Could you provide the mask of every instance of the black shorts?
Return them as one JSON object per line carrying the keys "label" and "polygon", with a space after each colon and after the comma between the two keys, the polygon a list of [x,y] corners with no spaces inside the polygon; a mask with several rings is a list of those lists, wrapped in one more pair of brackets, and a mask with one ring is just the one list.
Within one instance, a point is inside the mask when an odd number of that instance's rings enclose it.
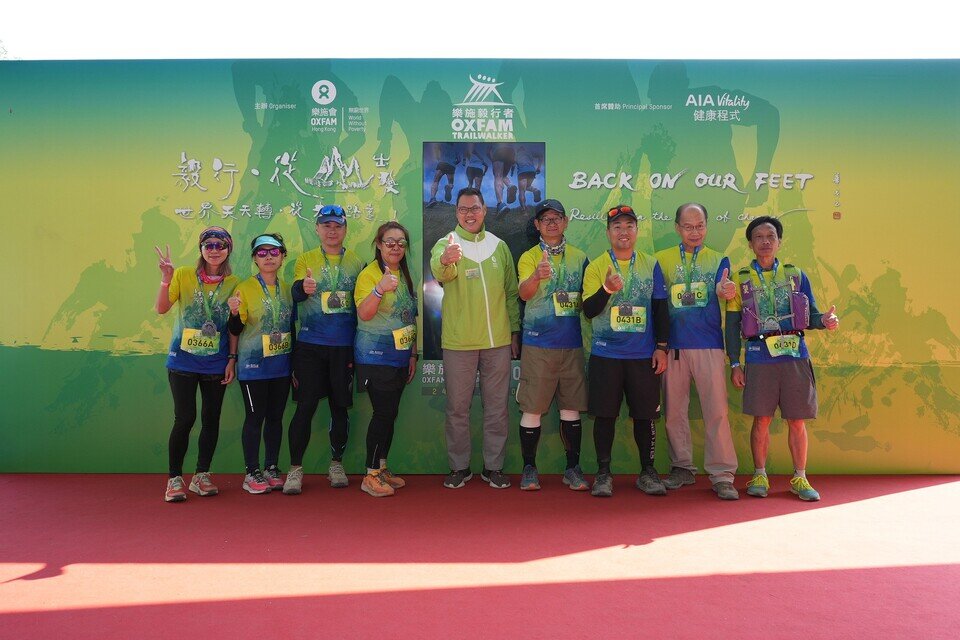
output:
{"label": "black shorts", "polygon": [[436,168],[436,172],[447,175],[448,179],[452,179],[453,175],[455,172],[455,167],[449,163],[443,162],[439,162]]}
{"label": "black shorts", "polygon": [[294,394],[295,401],[306,401],[317,400],[329,397],[334,405],[344,407],[352,407],[354,371],[354,350],[352,346],[335,346],[319,345],[298,341],[293,351],[293,373],[299,383]]}
{"label": "black shorts", "polygon": [[591,354],[588,369],[589,393],[589,413],[595,417],[615,417],[619,415],[622,401],[625,394],[629,410],[630,417],[636,419],[657,419],[660,413],[660,375],[653,372],[652,359],[614,359]]}
{"label": "black shorts", "polygon": [[484,169],[476,167],[466,167],[466,175],[469,181],[480,178],[484,175]]}

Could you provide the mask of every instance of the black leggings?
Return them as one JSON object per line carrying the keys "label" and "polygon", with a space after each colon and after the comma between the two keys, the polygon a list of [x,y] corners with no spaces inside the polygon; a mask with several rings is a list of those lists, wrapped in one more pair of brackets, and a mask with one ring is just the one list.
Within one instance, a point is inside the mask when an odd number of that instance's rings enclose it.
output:
{"label": "black leggings", "polygon": [[[596,417],[594,423],[594,439],[598,462],[599,473],[609,473],[612,450],[614,440],[616,417]],[[656,437],[656,429],[654,420],[634,418],[633,423],[634,438],[637,445],[640,457],[641,468],[645,470],[653,467]]]}
{"label": "black leggings", "polygon": [[371,469],[379,469],[381,459],[386,459],[393,439],[395,422],[398,415],[400,401],[405,388],[408,371],[406,367],[397,367],[377,365],[358,365],[358,371],[361,383],[367,391],[370,398],[373,410],[366,437],[366,468]]}
{"label": "black leggings", "polygon": [[290,385],[290,377],[283,377],[261,380],[240,381],[246,415],[242,431],[242,441],[245,465],[248,473],[260,468],[259,458],[261,431],[265,446],[264,469],[277,464],[282,437],[282,420]]}
{"label": "black leggings", "polygon": [[201,430],[199,436],[199,448],[196,471],[201,472],[209,471],[218,440],[220,416],[226,385],[221,384],[224,374],[205,374],[168,370],[168,378],[174,402],[174,423],[169,439],[169,477],[182,476],[183,463],[189,444],[189,436],[196,419],[197,408],[196,393],[199,385],[202,402],[201,417]]}
{"label": "black leggings", "polygon": [[293,369],[299,385],[295,393],[296,409],[289,426],[288,438],[292,466],[300,466],[310,440],[312,421],[321,399],[328,398],[331,420],[329,428],[332,461],[341,461],[347,444],[349,428],[348,408],[352,405],[353,359],[353,347],[315,345],[299,341],[293,355]]}

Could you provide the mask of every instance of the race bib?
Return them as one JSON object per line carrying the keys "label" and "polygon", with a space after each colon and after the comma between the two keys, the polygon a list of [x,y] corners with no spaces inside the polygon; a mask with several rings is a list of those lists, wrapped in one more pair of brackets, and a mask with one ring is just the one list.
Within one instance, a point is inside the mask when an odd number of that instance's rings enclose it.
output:
{"label": "race bib", "polygon": [[262,344],[263,356],[266,357],[289,354],[292,348],[291,332],[282,332],[276,331],[274,332],[262,334]]}
{"label": "race bib", "polygon": [[765,338],[765,342],[770,355],[774,357],[785,356],[800,357],[800,335],[776,335]]}
{"label": "race bib", "polygon": [[555,315],[559,317],[578,316],[581,306],[581,296],[580,292],[567,292],[563,291],[554,293],[552,297]]}
{"label": "race bib", "polygon": [[349,292],[341,291],[323,292],[321,296],[322,313],[332,314],[337,313],[352,313],[352,307],[350,303],[350,296]]}
{"label": "race bib", "polygon": [[395,348],[399,351],[407,350],[411,348],[415,342],[416,338],[416,325],[408,325],[392,331]]}
{"label": "race bib", "polygon": [[465,275],[467,279],[475,279],[480,278],[480,268],[469,268],[465,270]]}
{"label": "race bib", "polygon": [[683,283],[674,284],[671,288],[671,296],[672,306],[679,309],[686,308],[701,308],[706,306],[709,300],[708,292],[706,284],[700,281],[691,283],[690,291],[687,291],[686,285]]}
{"label": "race bib", "polygon": [[641,333],[646,331],[646,306],[618,305],[611,306],[610,317],[610,324],[613,331],[620,332],[630,332]]}
{"label": "race bib", "polygon": [[207,336],[203,335],[200,329],[184,329],[180,346],[182,351],[198,356],[208,356],[213,355],[219,352],[220,342],[220,333],[216,331],[213,335]]}

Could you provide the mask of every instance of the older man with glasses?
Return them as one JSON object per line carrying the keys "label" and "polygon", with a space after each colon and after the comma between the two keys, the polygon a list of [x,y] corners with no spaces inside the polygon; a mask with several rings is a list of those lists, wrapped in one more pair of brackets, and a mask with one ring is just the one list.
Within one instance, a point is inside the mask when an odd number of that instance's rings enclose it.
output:
{"label": "older man with glasses", "polygon": [[566,468],[562,481],[573,490],[585,490],[589,487],[583,476],[579,461],[582,428],[579,414],[587,409],[585,370],[580,319],[583,274],[587,264],[586,253],[568,243],[564,234],[568,223],[563,205],[556,199],[546,199],[536,207],[534,224],[540,235],[540,241],[521,256],[518,266],[520,298],[526,302],[522,336],[521,370],[517,398],[522,414],[519,427],[521,449],[524,465],[520,486],[521,490],[537,490],[541,488],[535,461],[541,430],[541,416],[548,411],[555,397],[560,415],[560,434],[566,453]]}
{"label": "older man with glasses", "polygon": [[460,488],[473,477],[470,468],[471,453],[470,412],[478,371],[483,412],[483,480],[495,488],[508,488],[511,482],[503,472],[508,426],[508,405],[512,358],[519,355],[519,305],[517,297],[517,278],[513,258],[506,243],[485,229],[483,224],[487,212],[480,190],[465,187],[458,193],[456,211],[458,226],[446,237],[440,239],[432,249],[430,265],[433,276],[443,287],[441,340],[446,390],[446,409],[445,432],[451,473],[444,479],[444,487]]}
{"label": "older man with glasses", "polygon": [[675,227],[681,243],[656,253],[669,291],[670,338],[669,345],[671,362],[664,376],[665,417],[672,471],[663,483],[670,490],[694,483],[697,468],[694,462],[689,414],[691,380],[695,383],[704,420],[704,468],[718,497],[724,500],[736,500],[740,497],[733,483],[737,462],[728,414],[721,304],[737,295],[730,276],[730,263],[728,257],[704,245],[707,234],[707,209],[701,204],[692,202],[678,206],[675,216]]}

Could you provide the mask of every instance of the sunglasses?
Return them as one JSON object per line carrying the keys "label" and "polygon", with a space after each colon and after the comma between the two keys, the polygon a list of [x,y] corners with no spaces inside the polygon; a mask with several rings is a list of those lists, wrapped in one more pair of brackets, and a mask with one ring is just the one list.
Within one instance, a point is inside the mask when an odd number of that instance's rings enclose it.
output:
{"label": "sunglasses", "polygon": [[608,218],[611,218],[622,213],[624,213],[636,215],[633,209],[630,206],[622,205],[617,207],[611,208],[608,212]]}
{"label": "sunglasses", "polygon": [[392,249],[398,246],[402,249],[407,247],[409,245],[405,239],[394,240],[396,239],[386,239],[382,240],[382,244],[386,247]]}
{"label": "sunglasses", "polygon": [[222,251],[228,248],[228,244],[221,242],[207,242],[202,245],[202,248],[208,251]]}
{"label": "sunglasses", "polygon": [[271,248],[269,249],[258,249],[255,253],[256,256],[260,258],[271,257],[277,257],[281,255],[281,248]]}

